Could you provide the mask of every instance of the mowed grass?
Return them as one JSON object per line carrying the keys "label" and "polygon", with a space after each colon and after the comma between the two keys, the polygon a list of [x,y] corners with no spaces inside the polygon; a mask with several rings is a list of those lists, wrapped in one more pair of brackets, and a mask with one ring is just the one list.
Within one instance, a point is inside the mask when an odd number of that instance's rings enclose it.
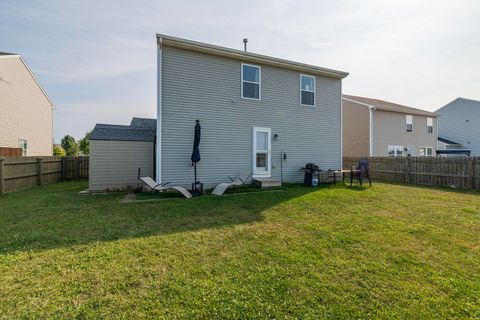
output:
{"label": "mowed grass", "polygon": [[174,199],[156,202],[120,203],[125,194],[81,196],[76,193],[86,188],[86,182],[66,182],[0,196],[0,319],[53,318],[61,319],[216,318],[279,318],[325,319],[382,318],[415,319],[480,318],[480,195],[476,193],[377,183],[371,188],[324,187],[317,189],[288,185],[283,192],[248,193],[219,198]]}

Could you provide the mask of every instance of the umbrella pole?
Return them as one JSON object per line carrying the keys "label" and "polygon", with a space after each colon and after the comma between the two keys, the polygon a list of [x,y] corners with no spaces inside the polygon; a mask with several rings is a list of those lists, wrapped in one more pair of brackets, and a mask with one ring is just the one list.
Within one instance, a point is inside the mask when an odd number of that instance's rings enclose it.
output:
{"label": "umbrella pole", "polygon": [[194,166],[194,177],[195,189],[196,191],[197,177],[197,164],[195,161]]}

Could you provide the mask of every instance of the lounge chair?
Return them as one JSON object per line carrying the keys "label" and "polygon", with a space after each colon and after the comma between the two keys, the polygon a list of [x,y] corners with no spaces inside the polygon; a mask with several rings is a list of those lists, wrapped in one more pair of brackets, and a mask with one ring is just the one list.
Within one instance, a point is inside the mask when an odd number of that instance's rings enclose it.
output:
{"label": "lounge chair", "polygon": [[215,188],[212,192],[213,195],[221,196],[230,186],[236,186],[245,185],[247,180],[250,176],[250,174],[245,174],[239,173],[235,178],[229,177],[230,181],[230,182],[221,183],[215,187]]}
{"label": "lounge chair", "polygon": [[152,190],[159,191],[164,191],[170,189],[176,190],[177,191],[187,198],[191,198],[192,194],[186,189],[182,187],[178,186],[167,186],[168,182],[163,183],[159,184],[150,177],[143,177],[139,179]]}

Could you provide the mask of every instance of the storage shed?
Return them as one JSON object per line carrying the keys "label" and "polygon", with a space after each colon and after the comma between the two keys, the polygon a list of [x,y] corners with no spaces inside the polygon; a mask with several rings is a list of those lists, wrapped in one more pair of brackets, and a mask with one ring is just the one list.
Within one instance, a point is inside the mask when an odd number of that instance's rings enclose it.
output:
{"label": "storage shed", "polygon": [[133,118],[130,125],[97,124],[92,132],[90,140],[89,183],[89,191],[122,190],[138,186],[138,179],[139,169],[141,176],[154,176],[154,155],[156,119]]}

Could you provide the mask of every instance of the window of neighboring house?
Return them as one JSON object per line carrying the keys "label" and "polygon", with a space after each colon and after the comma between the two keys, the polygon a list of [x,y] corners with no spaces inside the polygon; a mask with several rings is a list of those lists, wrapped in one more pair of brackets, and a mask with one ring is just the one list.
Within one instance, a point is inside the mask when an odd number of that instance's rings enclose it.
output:
{"label": "window of neighboring house", "polygon": [[433,156],[433,148],[431,147],[420,147],[420,156]]}
{"label": "window of neighboring house", "polygon": [[242,64],[241,67],[242,88],[241,93],[242,93],[241,97],[244,98],[251,99],[260,100],[261,94],[261,67],[247,64]]}
{"label": "window of neighboring house", "polygon": [[27,140],[25,139],[19,139],[19,148],[23,149],[22,150],[22,156],[26,156],[27,154]]}
{"label": "window of neighboring house", "polygon": [[406,132],[412,132],[413,130],[413,119],[412,115],[406,115]]}
{"label": "window of neighboring house", "polygon": [[433,134],[433,118],[429,117],[427,117],[427,133],[432,134]]}
{"label": "window of neighboring house", "polygon": [[300,77],[300,87],[301,101],[301,105],[315,106],[315,77],[301,74]]}
{"label": "window of neighboring house", "polygon": [[388,148],[388,156],[391,157],[401,157],[403,154],[403,146],[399,146],[389,145]]}
{"label": "window of neighboring house", "polygon": [[413,157],[414,155],[414,147],[412,146],[407,146],[405,151],[406,151],[405,155],[408,156]]}

